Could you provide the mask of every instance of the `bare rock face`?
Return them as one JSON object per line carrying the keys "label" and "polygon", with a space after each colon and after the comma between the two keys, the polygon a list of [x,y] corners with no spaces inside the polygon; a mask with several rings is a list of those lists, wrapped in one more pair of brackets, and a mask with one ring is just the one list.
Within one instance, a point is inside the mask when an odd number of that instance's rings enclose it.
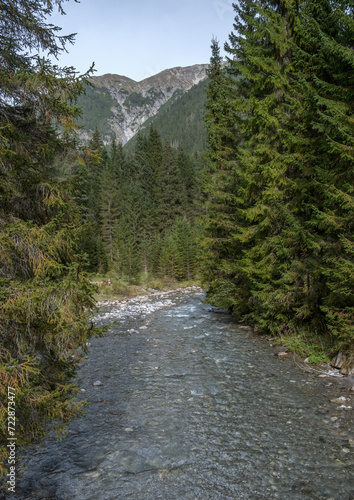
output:
{"label": "bare rock face", "polygon": [[155,75],[138,82],[124,76],[109,74],[91,77],[91,81],[95,87],[108,90],[112,99],[116,104],[111,107],[112,117],[108,119],[109,126],[116,141],[124,144],[137,133],[145,121],[156,114],[160,107],[172,98],[177,98],[207,77],[206,72],[209,65],[205,64],[199,64],[191,66],[168,69]]}
{"label": "bare rock face", "polygon": [[354,374],[354,356],[341,351],[340,350],[331,363],[331,365],[336,368],[339,369],[342,374],[348,376],[353,376]]}

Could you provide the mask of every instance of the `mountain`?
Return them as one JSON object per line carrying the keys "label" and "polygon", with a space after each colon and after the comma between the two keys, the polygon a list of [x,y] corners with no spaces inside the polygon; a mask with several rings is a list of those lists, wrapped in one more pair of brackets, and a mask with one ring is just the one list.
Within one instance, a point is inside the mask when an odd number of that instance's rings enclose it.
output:
{"label": "mountain", "polygon": [[[206,87],[209,80],[205,79],[200,82],[185,93],[181,95],[175,95],[159,108],[157,113],[142,124],[139,131],[146,135],[150,126],[154,126],[158,131],[163,141],[169,141],[173,148],[177,148],[183,146],[184,151],[189,154],[205,151],[206,147],[206,129],[204,119],[206,92]],[[133,153],[136,142],[138,136],[134,135],[124,146],[125,153]]]}
{"label": "mountain", "polygon": [[[205,64],[198,64],[191,66],[168,69],[148,78],[138,82],[124,76],[109,74],[90,78],[92,86],[88,86],[86,94],[80,97],[77,104],[82,107],[82,116],[80,124],[82,127],[81,138],[87,141],[91,136],[93,131],[97,128],[101,134],[105,143],[109,143],[114,139],[124,145],[142,128],[146,121],[157,115],[160,109],[167,103],[173,104],[195,86],[207,79],[206,72],[209,65]],[[193,114],[189,113],[189,121],[194,121]]]}

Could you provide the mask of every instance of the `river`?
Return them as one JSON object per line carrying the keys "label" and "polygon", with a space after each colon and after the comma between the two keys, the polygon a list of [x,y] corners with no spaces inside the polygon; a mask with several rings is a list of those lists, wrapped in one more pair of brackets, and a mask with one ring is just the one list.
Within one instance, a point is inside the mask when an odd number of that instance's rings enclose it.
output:
{"label": "river", "polygon": [[[297,500],[315,499],[328,500],[354,500],[354,437],[353,418],[354,394],[345,380],[330,376],[319,378],[319,372],[300,367],[291,356],[279,359],[269,341],[256,336],[246,327],[238,325],[230,315],[212,310],[202,302],[204,297],[200,290],[193,288],[187,290],[154,295],[121,303],[104,304],[97,321],[102,324],[119,318],[106,337],[92,340],[89,357],[82,364],[80,371],[80,398],[90,402],[85,415],[70,423],[70,434],[59,442],[53,435],[27,453],[25,478],[17,487],[16,499],[99,500],[121,499],[142,500],[266,499]],[[329,400],[340,396],[348,398],[343,405]]]}

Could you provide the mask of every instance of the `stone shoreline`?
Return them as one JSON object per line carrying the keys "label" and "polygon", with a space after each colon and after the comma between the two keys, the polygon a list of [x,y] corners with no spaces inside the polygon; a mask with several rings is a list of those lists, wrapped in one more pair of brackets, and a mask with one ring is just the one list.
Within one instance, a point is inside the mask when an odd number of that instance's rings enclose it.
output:
{"label": "stone shoreline", "polygon": [[[120,307],[121,312],[124,316],[128,315],[130,311],[133,312],[140,308],[142,313],[146,312],[150,312],[161,307],[167,307],[172,304],[166,303],[164,305],[157,303],[152,306],[145,304],[153,298],[166,298],[175,293],[192,293],[198,291],[203,292],[203,289],[197,285],[182,287],[166,290],[160,290],[147,288],[145,293],[131,297],[110,298],[105,300],[98,301],[96,305],[98,309],[115,306]],[[354,393],[354,367],[348,376],[340,371],[343,365],[339,363],[338,367],[331,363],[320,365],[312,365],[302,358],[297,354],[290,352],[282,346],[278,347],[274,346],[275,354],[278,357],[283,358],[291,356],[300,369],[308,373],[312,373],[319,378],[337,379],[345,383]],[[252,327],[245,325],[240,325],[240,329],[242,329],[253,332]],[[210,310],[215,312],[222,311],[215,307],[211,306]],[[340,354],[335,357],[339,360],[344,358]],[[266,339],[271,343],[274,340],[271,338]],[[262,339],[265,337],[260,337],[256,334],[253,334],[258,338]]]}
{"label": "stone shoreline", "polygon": [[[271,340],[254,333],[251,327],[237,324],[234,317],[216,313],[223,311],[200,304],[204,293],[198,286],[166,291],[155,290],[148,295],[100,301],[96,324],[108,325],[113,322],[107,337],[93,338],[89,358],[83,362],[78,378],[81,390],[77,396],[90,402],[84,415],[70,424],[70,435],[58,443],[54,435],[25,453],[26,472],[11,500],[27,500],[31,498],[51,498],[55,500],[104,500],[108,498],[144,498],[138,494],[143,490],[146,500],[158,498],[209,498],[207,491],[217,491],[222,480],[225,493],[234,486],[233,498],[288,498],[292,500],[320,498],[311,494],[326,484],[321,498],[338,498],[331,491],[334,475],[337,487],[347,493],[351,483],[349,471],[354,450],[353,419],[354,394],[350,391],[349,378],[336,375],[329,367],[311,367],[296,355],[278,356],[285,348],[271,345]],[[282,495],[272,496],[273,478],[277,476]],[[254,480],[260,493],[269,482],[267,496],[253,494]],[[184,488],[187,483],[191,496],[184,497],[176,488]],[[245,482],[235,483],[234,474],[244,474]],[[267,478],[265,483],[256,475],[259,469]],[[194,443],[187,451],[179,444]],[[281,479],[279,466],[285,466],[280,470],[290,478]],[[238,487],[245,488],[245,495],[238,495]],[[233,477],[229,478],[229,467],[233,468]],[[206,490],[205,485],[210,479],[211,485]],[[215,459],[220,467],[215,471]],[[229,454],[230,462],[223,461]]]}

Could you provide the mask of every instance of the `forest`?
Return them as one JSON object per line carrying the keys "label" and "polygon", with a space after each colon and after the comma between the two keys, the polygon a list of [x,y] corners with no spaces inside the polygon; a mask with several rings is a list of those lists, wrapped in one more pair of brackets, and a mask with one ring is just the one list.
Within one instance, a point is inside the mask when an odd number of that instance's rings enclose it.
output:
{"label": "forest", "polygon": [[228,67],[223,71],[218,42],[213,40],[207,99],[206,123],[208,132],[207,167],[204,175],[203,196],[206,213],[202,218],[205,231],[202,243],[203,278],[208,287],[208,299],[233,311],[236,315],[254,326],[256,331],[288,339],[290,345],[301,348],[306,343],[314,346],[313,359],[319,361],[321,349],[333,354],[337,351],[352,352],[354,336],[354,272],[353,219],[354,130],[353,125],[354,97],[353,4],[349,2],[317,0],[309,2],[294,1],[254,2],[244,0],[235,6],[234,30],[225,46],[228,56]]}
{"label": "forest", "polygon": [[354,107],[354,3],[346,0],[241,0],[234,5],[235,22],[225,48],[228,55],[225,67],[218,40],[213,39],[205,103],[206,148],[200,155],[189,142],[184,150],[182,133],[176,142],[168,129],[168,140],[153,124],[137,136],[127,151],[119,144],[104,145],[97,129],[86,147],[78,141],[77,130],[80,111],[76,100],[85,92],[92,69],[80,76],[71,68],[60,68],[38,53],[60,54],[74,38],[60,35],[60,28],[46,23],[46,17],[56,9],[63,13],[63,0],[0,1],[0,325],[1,463],[7,458],[8,416],[8,386],[16,393],[16,414],[18,445],[30,444],[54,427],[62,434],[67,423],[83,409],[75,399],[75,374],[91,336],[105,334],[93,326],[96,287],[90,282],[98,275],[133,284],[166,277],[173,280],[199,280],[206,289],[208,302],[228,310],[259,333],[277,337],[302,355],[310,350],[314,363],[341,351],[352,360],[354,341],[354,245],[353,241]]}
{"label": "forest", "polygon": [[[93,273],[108,274],[119,281],[126,281],[130,283],[139,283],[152,277],[188,280],[195,278],[197,270],[197,246],[196,241],[198,230],[196,219],[198,210],[197,201],[200,195],[198,179],[202,161],[198,153],[191,157],[184,152],[182,148],[175,150],[168,141],[162,142],[161,136],[155,128],[151,127],[146,137],[138,133],[133,154],[126,157],[121,144],[112,143],[107,152],[97,129],[89,143],[83,163],[71,172],[76,184],[76,203],[79,208],[85,229],[80,245],[87,257],[86,271]],[[60,169],[67,174],[72,170],[64,158]]]}

